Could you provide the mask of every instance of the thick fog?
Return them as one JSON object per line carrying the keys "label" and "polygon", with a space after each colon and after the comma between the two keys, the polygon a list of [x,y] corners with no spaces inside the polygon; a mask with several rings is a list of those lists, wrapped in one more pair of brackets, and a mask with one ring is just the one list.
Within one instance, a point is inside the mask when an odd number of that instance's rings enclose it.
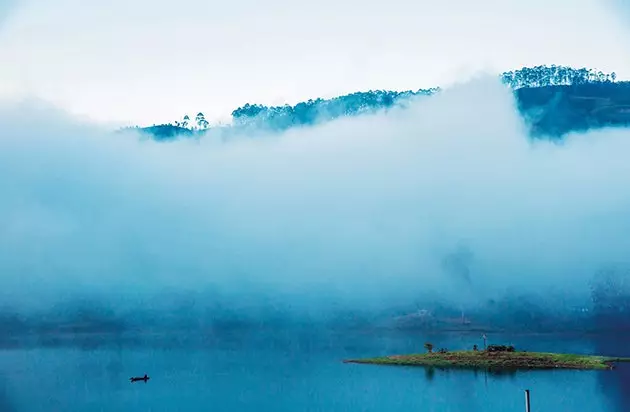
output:
{"label": "thick fog", "polygon": [[515,292],[550,296],[587,296],[589,279],[603,266],[628,262],[630,246],[630,130],[611,129],[570,136],[561,144],[530,140],[511,93],[493,78],[481,78],[414,101],[408,108],[350,118],[270,136],[249,135],[223,142],[210,137],[159,144],[134,132],[116,133],[72,118],[41,103],[4,103],[0,111],[0,300],[6,309],[23,313],[40,313],[80,302],[120,314],[138,308],[162,311],[164,319],[177,311],[214,310],[263,316],[270,311],[315,316],[337,310],[377,312],[395,306],[413,305],[418,299],[439,298],[456,304],[473,303]]}

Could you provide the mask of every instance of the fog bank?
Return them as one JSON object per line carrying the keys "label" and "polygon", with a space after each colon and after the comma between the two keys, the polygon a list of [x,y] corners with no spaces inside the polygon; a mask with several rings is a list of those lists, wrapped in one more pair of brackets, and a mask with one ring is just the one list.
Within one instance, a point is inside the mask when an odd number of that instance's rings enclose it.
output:
{"label": "fog bank", "polygon": [[[116,314],[140,307],[169,312],[184,311],[248,313],[255,318],[272,312],[317,315],[341,309],[351,312],[412,304],[422,297],[440,298],[456,304],[472,304],[513,292],[552,296],[587,296],[590,277],[604,265],[629,263],[630,196],[629,129],[611,129],[570,136],[561,144],[529,140],[510,91],[493,78],[481,78],[415,101],[409,108],[350,118],[270,136],[247,135],[224,143],[210,138],[157,144],[131,132],[115,133],[81,122],[40,103],[3,104],[0,110],[0,299],[7,308],[22,313],[59,308],[80,300],[84,305],[99,304]],[[470,252],[461,263],[457,259],[462,248]],[[455,252],[455,265],[443,263]]]}

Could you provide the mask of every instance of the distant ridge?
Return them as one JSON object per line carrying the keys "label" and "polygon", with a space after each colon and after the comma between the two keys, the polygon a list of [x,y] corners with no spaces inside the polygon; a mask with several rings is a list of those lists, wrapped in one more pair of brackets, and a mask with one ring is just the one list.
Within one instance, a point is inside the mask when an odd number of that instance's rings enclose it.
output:
{"label": "distant ridge", "polygon": [[[577,69],[554,65],[530,67],[501,74],[502,81],[514,90],[519,110],[529,124],[532,137],[558,139],[570,132],[584,131],[593,128],[612,127],[626,127],[630,125],[630,82],[618,82],[616,73],[606,73],[585,68]],[[439,88],[399,91],[381,90],[354,93],[329,99],[313,99],[293,105],[269,106],[248,103],[232,111],[232,125],[211,127],[202,112],[198,113],[193,121],[187,114],[183,119],[169,124],[155,125],[138,129],[158,141],[167,141],[179,138],[198,138],[212,132],[222,136],[252,130],[275,132],[324,123],[338,118],[355,116],[404,105],[413,96],[429,96],[441,92]]]}

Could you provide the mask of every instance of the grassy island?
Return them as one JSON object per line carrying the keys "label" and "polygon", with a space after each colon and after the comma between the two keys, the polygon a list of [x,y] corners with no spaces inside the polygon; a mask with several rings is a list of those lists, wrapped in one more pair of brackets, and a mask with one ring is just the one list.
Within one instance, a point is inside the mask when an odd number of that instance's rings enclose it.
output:
{"label": "grassy island", "polygon": [[615,362],[630,362],[630,358],[625,358],[585,355],[552,353],[522,352],[454,351],[454,352],[396,355],[366,359],[344,360],[345,363],[410,366],[419,366],[441,368],[456,368],[502,370],[563,369],[612,369]]}

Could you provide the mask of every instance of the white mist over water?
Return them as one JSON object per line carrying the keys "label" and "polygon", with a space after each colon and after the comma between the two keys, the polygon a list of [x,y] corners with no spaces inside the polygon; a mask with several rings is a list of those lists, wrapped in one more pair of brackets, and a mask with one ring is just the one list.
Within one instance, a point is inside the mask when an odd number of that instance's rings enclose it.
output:
{"label": "white mist over water", "polygon": [[[24,312],[78,299],[99,299],[116,308],[145,305],[161,293],[209,291],[233,303],[235,310],[280,305],[323,313],[333,307],[365,309],[412,302],[427,293],[454,301],[485,299],[513,290],[545,294],[554,290],[570,295],[587,293],[587,282],[596,270],[611,263],[625,263],[629,261],[630,199],[630,130],[601,130],[568,137],[564,143],[530,142],[510,91],[493,78],[481,78],[431,97],[419,98],[409,109],[343,119],[311,128],[294,129],[277,136],[249,136],[222,144],[210,139],[158,143],[141,139],[133,132],[116,134],[79,122],[43,105],[4,105],[0,110],[0,299],[5,305]],[[471,285],[445,271],[442,260],[464,243],[475,256],[470,268]]]}

